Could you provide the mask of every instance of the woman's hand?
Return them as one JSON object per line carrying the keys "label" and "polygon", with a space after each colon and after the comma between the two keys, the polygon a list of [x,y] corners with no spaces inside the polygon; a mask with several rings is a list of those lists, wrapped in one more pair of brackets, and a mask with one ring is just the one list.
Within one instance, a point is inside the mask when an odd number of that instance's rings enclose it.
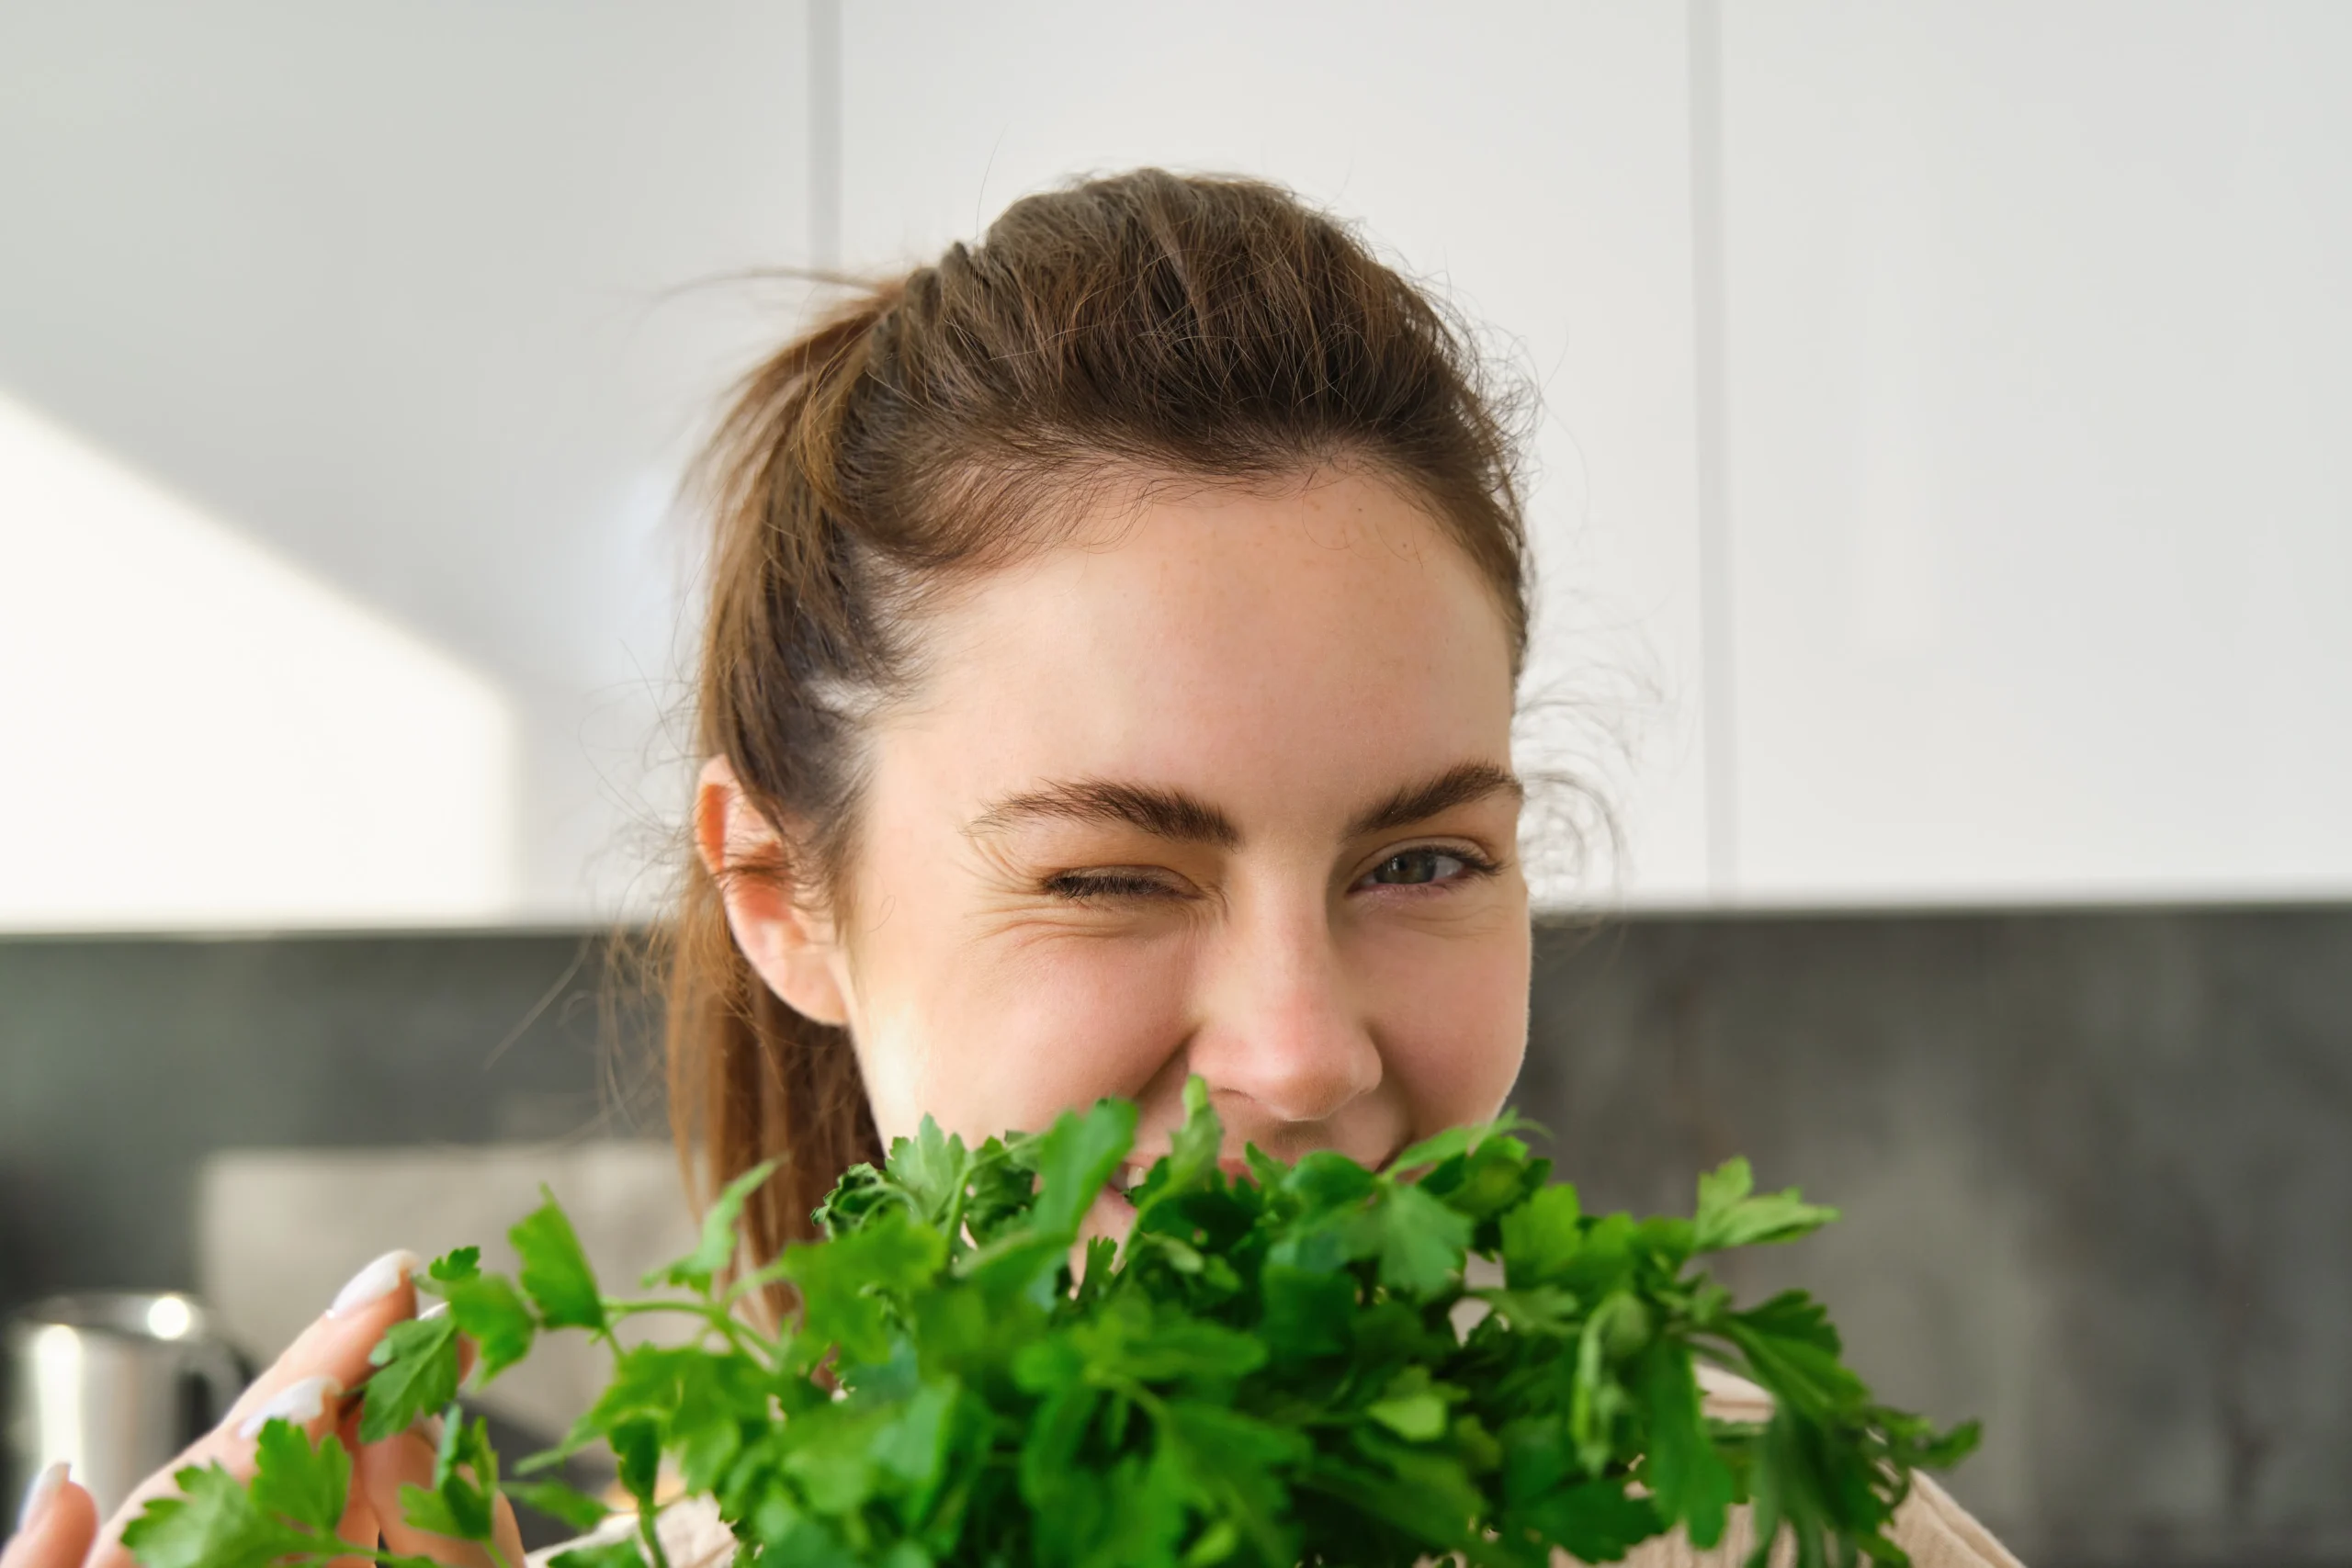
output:
{"label": "woman's hand", "polygon": [[[355,1459],[350,1499],[338,1534],[348,1542],[427,1557],[454,1568],[499,1568],[484,1547],[425,1533],[402,1523],[398,1494],[404,1483],[430,1487],[436,1444],[416,1428],[364,1447],[356,1441],[360,1407],[342,1396],[368,1377],[369,1354],[390,1325],[413,1314],[417,1299],[409,1277],[419,1262],[413,1254],[399,1250],[378,1258],[354,1277],[328,1309],[243,1393],[221,1423],[143,1483],[102,1528],[92,1495],[54,1466],[34,1481],[14,1537],[0,1556],[0,1568],[137,1568],[120,1541],[123,1528],[154,1497],[175,1494],[175,1472],[217,1461],[242,1483],[254,1476],[256,1440],[265,1421],[280,1417],[301,1427],[313,1440],[336,1430]],[[523,1548],[511,1507],[502,1495],[496,1502],[495,1542],[504,1568],[523,1568]],[[358,1559],[344,1559],[344,1568],[357,1568]]]}

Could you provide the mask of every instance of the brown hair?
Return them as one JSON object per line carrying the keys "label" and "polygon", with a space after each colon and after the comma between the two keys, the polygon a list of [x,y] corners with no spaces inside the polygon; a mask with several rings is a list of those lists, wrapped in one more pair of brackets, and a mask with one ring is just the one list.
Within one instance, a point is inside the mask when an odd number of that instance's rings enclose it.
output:
{"label": "brown hair", "polygon": [[[1046,542],[1108,487],[1162,475],[1182,481],[1277,483],[1332,464],[1364,466],[1416,491],[1490,583],[1508,626],[1516,674],[1527,640],[1528,561],[1512,465],[1517,448],[1468,337],[1441,308],[1340,225],[1270,184],[1144,169],[1027,197],[1008,209],[976,246],[953,245],[936,264],[863,291],[746,378],[705,457],[717,530],[697,694],[700,755],[722,757],[803,864],[761,868],[837,900],[854,841],[863,724],[917,676],[910,630],[925,594]],[[672,1119],[701,1196],[768,1156],[785,1163],[747,1211],[749,1243],[760,1259],[810,1232],[808,1213],[844,1167],[882,1154],[845,1032],[798,1016],[763,985],[730,939],[716,880],[692,861],[670,951],[668,1041]]]}

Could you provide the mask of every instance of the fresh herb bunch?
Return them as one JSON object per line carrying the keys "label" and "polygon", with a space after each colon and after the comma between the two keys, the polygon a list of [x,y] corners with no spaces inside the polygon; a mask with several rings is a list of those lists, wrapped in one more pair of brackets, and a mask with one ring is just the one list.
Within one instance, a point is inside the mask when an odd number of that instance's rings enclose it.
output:
{"label": "fresh herb bunch", "polygon": [[[555,1568],[669,1568],[653,1524],[665,1461],[689,1495],[709,1495],[741,1544],[735,1568],[816,1564],[1288,1568],[1292,1563],[1405,1564],[1443,1554],[1494,1568],[1544,1568],[1555,1547],[1598,1563],[1679,1524],[1701,1547],[1718,1543],[1734,1504],[1753,1503],[1757,1554],[1785,1531],[1800,1565],[1905,1562],[1887,1529],[1916,1470],[1953,1464],[1976,1438],[1872,1403],[1819,1305],[1793,1292],[1743,1311],[1693,1260],[1722,1249],[1801,1237],[1836,1216],[1790,1192],[1757,1195],[1743,1160],[1701,1178],[1693,1218],[1589,1215],[1505,1123],[1439,1134],[1375,1172],[1329,1151],[1286,1165],[1250,1149],[1249,1180],[1220,1170],[1221,1128],[1197,1079],[1171,1148],[1129,1194],[1137,1214],[1126,1239],[1076,1245],[1082,1216],[1131,1150],[1136,1108],[1119,1100],[969,1149],[928,1121],[877,1168],[851,1168],[815,1214],[828,1235],[731,1279],[741,1208],[769,1170],[745,1174],[708,1211],[698,1249],[644,1281],[683,1292],[653,1300],[605,1299],[553,1198],[513,1230],[518,1278],[481,1273],[474,1248],[437,1259],[418,1284],[451,1303],[447,1315],[397,1325],[378,1349],[359,1434],[371,1441],[448,1405],[435,1486],[403,1493],[410,1521],[441,1535],[488,1542],[498,1466],[482,1426],[457,1410],[459,1333],[475,1342],[477,1385],[524,1357],[540,1331],[577,1327],[613,1344],[614,1379],[559,1447],[517,1467],[534,1474],[594,1443],[608,1443],[639,1512],[637,1532],[562,1553]],[[272,1424],[249,1489],[220,1471],[182,1472],[187,1499],[153,1502],[126,1540],[147,1568],[315,1568],[343,1554],[404,1568],[418,1562],[334,1540],[350,1465],[340,1442]],[[1750,1378],[1773,1397],[1768,1424],[1724,1422],[1702,1414],[1695,1359]],[[605,1506],[556,1482],[503,1483],[514,1500],[585,1528],[606,1517]],[[692,1344],[621,1348],[613,1325],[657,1310],[699,1319]],[[799,1325],[774,1337],[745,1319],[743,1298],[783,1280],[799,1294]],[[1500,1261],[1501,1286],[1465,1282],[1470,1255]]]}

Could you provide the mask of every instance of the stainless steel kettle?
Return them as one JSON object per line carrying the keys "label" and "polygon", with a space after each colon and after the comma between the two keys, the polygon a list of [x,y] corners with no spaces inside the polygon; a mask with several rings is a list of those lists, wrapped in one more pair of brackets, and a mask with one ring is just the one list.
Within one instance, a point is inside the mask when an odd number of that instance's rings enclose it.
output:
{"label": "stainless steel kettle", "polygon": [[223,1416],[244,1383],[244,1367],[217,1333],[207,1311],[191,1297],[175,1293],[91,1292],[49,1298],[12,1314],[0,1343],[6,1364],[7,1496],[17,1495],[38,1471],[60,1460],[71,1462],[74,1478],[91,1491],[103,1516],[109,1515],[146,1476],[165,1464]]}

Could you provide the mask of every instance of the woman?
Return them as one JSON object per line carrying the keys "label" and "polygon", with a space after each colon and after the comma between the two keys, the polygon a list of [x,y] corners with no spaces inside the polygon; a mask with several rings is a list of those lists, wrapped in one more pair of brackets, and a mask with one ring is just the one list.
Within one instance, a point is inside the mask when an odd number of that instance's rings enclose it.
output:
{"label": "woman", "polygon": [[[1250,1141],[1285,1160],[1324,1147],[1374,1164],[1442,1127],[1494,1115],[1519,1072],[1526,1033],[1531,931],[1509,739],[1528,631],[1526,551],[1507,438],[1459,331],[1346,231],[1268,186],[1139,172],[1019,202],[974,246],[859,298],[752,377],[713,448],[718,536],[699,693],[703,765],[671,994],[672,1096],[682,1140],[712,1186],[773,1154],[786,1161],[749,1217],[763,1254],[808,1233],[807,1214],[839,1170],[932,1115],[971,1140],[1115,1093],[1140,1103],[1139,1161],[1165,1146],[1189,1074],[1205,1077],[1235,1155]],[[401,1254],[367,1270],[191,1456],[245,1465],[264,1415],[317,1423],[385,1325],[414,1307]],[[412,1433],[359,1450],[352,1530],[469,1568],[485,1558],[400,1524],[397,1488],[431,1469],[426,1438]],[[40,1491],[4,1568],[128,1568],[77,1487]],[[1931,1487],[1907,1513],[1908,1543],[1924,1565],[2009,1561]],[[680,1552],[700,1556],[709,1518],[676,1510]],[[1106,1193],[1090,1223],[1118,1233],[1127,1206]],[[1692,1560],[1671,1540],[1645,1550],[1655,1563]]]}

